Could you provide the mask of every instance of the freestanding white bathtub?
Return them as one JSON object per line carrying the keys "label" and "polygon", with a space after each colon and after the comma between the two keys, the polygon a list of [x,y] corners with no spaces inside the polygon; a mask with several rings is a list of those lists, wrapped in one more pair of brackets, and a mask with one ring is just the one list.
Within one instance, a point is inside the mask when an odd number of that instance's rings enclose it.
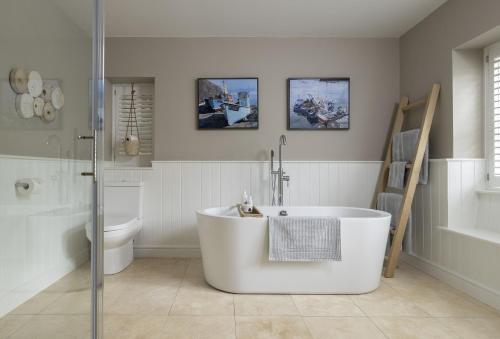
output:
{"label": "freestanding white bathtub", "polygon": [[225,208],[211,208],[197,212],[198,225],[205,279],[209,284],[218,289],[234,293],[322,294],[358,294],[371,292],[379,286],[388,236],[391,214],[375,210],[345,207],[258,207],[265,216],[276,215],[282,210],[286,210],[289,216],[339,216],[341,226],[341,247],[342,261],[314,262],[272,262],[268,260],[268,218],[240,218],[235,207]]}

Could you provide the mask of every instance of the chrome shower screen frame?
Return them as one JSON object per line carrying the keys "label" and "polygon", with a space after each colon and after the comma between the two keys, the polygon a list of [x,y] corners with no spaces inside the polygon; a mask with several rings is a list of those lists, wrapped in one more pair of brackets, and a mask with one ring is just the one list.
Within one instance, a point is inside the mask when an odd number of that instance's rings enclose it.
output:
{"label": "chrome shower screen frame", "polygon": [[103,224],[104,220],[103,215],[103,180],[104,144],[103,140],[104,124],[104,13],[104,0],[94,0],[93,34],[92,39],[93,46],[92,51],[92,89],[91,93],[92,103],[91,107],[92,121],[92,128],[94,136],[92,154],[93,175],[92,192],[92,228],[91,251],[91,325],[92,323],[91,336],[94,339],[103,338],[103,285],[104,281],[103,266]]}

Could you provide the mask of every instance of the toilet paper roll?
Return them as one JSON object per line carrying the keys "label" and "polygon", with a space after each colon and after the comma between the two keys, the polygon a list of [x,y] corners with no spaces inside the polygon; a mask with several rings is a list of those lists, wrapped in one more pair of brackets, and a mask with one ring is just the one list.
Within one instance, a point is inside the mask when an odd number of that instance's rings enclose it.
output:
{"label": "toilet paper roll", "polygon": [[35,194],[39,192],[41,188],[40,181],[35,179],[25,178],[27,179],[21,179],[17,181],[15,185],[16,191],[19,196],[28,196],[32,194]]}

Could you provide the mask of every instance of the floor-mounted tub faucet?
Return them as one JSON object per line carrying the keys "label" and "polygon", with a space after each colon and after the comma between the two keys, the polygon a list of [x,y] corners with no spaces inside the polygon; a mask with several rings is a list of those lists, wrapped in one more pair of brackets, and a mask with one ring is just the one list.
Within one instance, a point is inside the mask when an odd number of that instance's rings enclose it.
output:
{"label": "floor-mounted tub faucet", "polygon": [[[289,182],[291,178],[287,175],[285,175],[282,164],[282,146],[287,145],[286,135],[281,135],[279,141],[279,151],[278,158],[279,164],[277,170],[274,170],[274,150],[271,150],[271,161],[272,193],[272,205],[276,205],[281,206],[283,205],[283,185],[284,181]],[[276,203],[276,180],[278,183],[278,198]]]}

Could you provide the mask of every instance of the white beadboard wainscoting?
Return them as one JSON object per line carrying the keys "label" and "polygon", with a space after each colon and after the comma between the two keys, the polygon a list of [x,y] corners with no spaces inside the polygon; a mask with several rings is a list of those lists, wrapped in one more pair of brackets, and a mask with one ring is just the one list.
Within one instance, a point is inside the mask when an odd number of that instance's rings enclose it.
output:
{"label": "white beadboard wainscoting", "polygon": [[412,243],[403,258],[407,261],[431,274],[500,310],[500,228],[500,196],[493,194],[486,195],[478,194],[477,190],[485,187],[485,161],[481,159],[442,159],[430,161],[430,181],[428,185],[418,186],[413,207]]}
{"label": "white beadboard wainscoting", "polygon": [[[89,260],[89,243],[86,237],[84,227],[91,216],[90,204],[91,194],[91,186],[88,178],[79,176],[81,171],[88,171],[91,167],[90,161],[24,157],[0,155],[0,223],[0,316],[8,312],[82,264]],[[15,181],[25,178],[39,179],[41,183],[39,191],[28,197],[16,196]]]}
{"label": "white beadboard wainscoting", "polygon": [[[270,205],[270,192],[269,162],[255,161],[154,161],[151,168],[106,168],[105,173],[105,181],[142,181],[144,185],[144,226],[134,243],[135,254],[146,256],[184,256],[199,255],[199,243],[196,225],[195,211],[203,208],[233,205],[241,201],[242,192],[246,191],[253,196],[255,205]],[[283,168],[290,177],[289,185],[285,184],[284,193],[284,205],[325,205],[369,207],[372,199],[381,164],[377,161],[356,162],[330,161],[286,161]]]}

